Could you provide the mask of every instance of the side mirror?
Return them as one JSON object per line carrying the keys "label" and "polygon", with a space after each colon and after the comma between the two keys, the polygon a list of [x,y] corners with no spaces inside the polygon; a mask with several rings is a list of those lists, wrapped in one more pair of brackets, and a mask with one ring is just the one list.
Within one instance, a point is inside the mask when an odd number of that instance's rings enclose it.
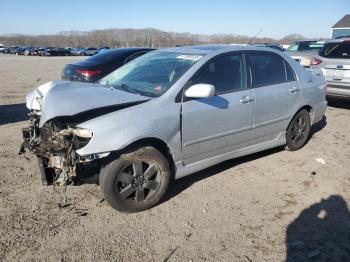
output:
{"label": "side mirror", "polygon": [[187,97],[192,98],[206,98],[214,96],[215,92],[215,88],[213,85],[209,84],[196,84],[190,87],[186,90],[184,95]]}

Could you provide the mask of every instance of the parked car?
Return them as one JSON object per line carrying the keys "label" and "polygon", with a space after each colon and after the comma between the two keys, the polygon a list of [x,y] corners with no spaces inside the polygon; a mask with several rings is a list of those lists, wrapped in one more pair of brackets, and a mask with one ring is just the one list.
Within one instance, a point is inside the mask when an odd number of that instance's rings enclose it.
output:
{"label": "parked car", "polygon": [[300,63],[302,58],[311,54],[317,54],[322,48],[325,42],[326,41],[320,40],[304,40],[300,41],[297,41],[293,43],[288,47],[286,51],[288,55],[289,55],[295,60]]}
{"label": "parked car", "polygon": [[327,96],[332,97],[345,98],[350,99],[350,37],[346,38],[341,38],[335,39],[328,41],[320,51],[319,54],[313,54],[302,59],[302,65],[308,67],[314,71],[320,70],[325,75],[328,85],[327,92]]}
{"label": "parked car", "polygon": [[79,56],[82,50],[84,50],[84,48],[73,48],[71,52],[73,54],[71,55],[78,56]]}
{"label": "parked car", "polygon": [[14,50],[14,54],[19,55],[24,55],[24,52],[29,48],[27,47],[19,47]]}
{"label": "parked car", "polygon": [[252,44],[254,46],[267,47],[278,50],[279,51],[283,52],[287,49],[282,48],[284,47],[280,45],[275,43],[256,43]]}
{"label": "parked car", "polygon": [[71,54],[70,50],[62,48],[56,48],[54,49],[48,49],[41,54],[41,55],[46,56],[70,56]]}
{"label": "parked car", "polygon": [[106,46],[104,47],[99,47],[98,49],[98,53],[102,53],[107,51],[111,49],[110,47]]}
{"label": "parked car", "polygon": [[5,49],[5,48],[1,43],[0,45],[0,53],[3,53]]}
{"label": "parked car", "polygon": [[78,51],[78,55],[85,56],[91,56],[97,54],[99,50],[98,49],[93,47],[88,47],[90,48],[86,48],[82,50],[79,53]]}
{"label": "parked car", "polygon": [[113,71],[128,62],[150,51],[155,50],[148,48],[120,48],[106,51],[100,54],[95,55],[85,60],[76,62],[73,64],[67,64],[64,68],[62,74],[62,79],[65,80],[85,82],[94,82],[100,79]]}
{"label": "parked car", "polygon": [[10,47],[6,47],[3,52],[5,53],[3,54],[15,54],[16,51],[18,47],[16,46],[12,46]]}
{"label": "parked car", "polygon": [[34,55],[34,52],[38,49],[34,47],[29,47],[22,53],[27,56],[30,55]]}
{"label": "parked car", "polygon": [[171,179],[183,177],[229,159],[284,145],[292,151],[302,148],[308,140],[311,126],[322,119],[326,109],[325,90],[326,84],[323,76],[313,76],[287,55],[269,48],[216,45],[171,48],[153,51],[135,59],[111,73],[95,84],[64,81],[55,81],[44,84],[27,95],[26,105],[31,111],[31,125],[23,130],[24,141],[20,153],[27,149],[37,154],[43,183],[63,185],[82,182],[97,173],[99,184],[106,200],[112,207],[120,211],[133,212],[145,210],[159,203],[167,190]]}

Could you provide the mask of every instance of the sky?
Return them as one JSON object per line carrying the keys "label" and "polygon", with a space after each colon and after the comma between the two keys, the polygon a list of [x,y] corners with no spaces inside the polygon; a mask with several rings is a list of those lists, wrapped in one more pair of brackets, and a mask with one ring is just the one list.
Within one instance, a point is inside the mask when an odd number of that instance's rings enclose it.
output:
{"label": "sky", "polygon": [[350,0],[241,0],[237,1],[231,0],[134,0],[44,0],[1,0],[0,7],[0,34],[11,34],[15,33],[35,35],[42,34],[53,34],[63,31],[77,30],[82,31],[88,31],[96,29],[119,28],[156,28],[164,31],[179,32],[186,32],[202,34],[237,34],[249,36],[254,36],[260,29],[264,30],[259,36],[281,38],[292,33],[297,33],[309,38],[330,37],[330,28],[342,17],[346,14],[350,14]]}

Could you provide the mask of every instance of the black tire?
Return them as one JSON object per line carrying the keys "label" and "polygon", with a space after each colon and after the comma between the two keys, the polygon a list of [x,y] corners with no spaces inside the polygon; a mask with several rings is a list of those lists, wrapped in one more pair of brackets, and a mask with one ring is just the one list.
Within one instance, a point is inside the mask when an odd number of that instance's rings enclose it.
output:
{"label": "black tire", "polygon": [[168,188],[171,178],[171,173],[168,161],[163,154],[153,147],[147,146],[135,150],[121,155],[120,157],[102,168],[100,175],[99,182],[102,192],[107,202],[116,210],[124,212],[139,212],[150,208],[159,203],[162,198],[165,194]]}
{"label": "black tire", "polygon": [[301,149],[306,143],[307,142],[310,135],[311,125],[310,117],[309,113],[306,109],[302,109],[295,115],[287,129],[286,135],[287,149],[291,151],[295,151]]}

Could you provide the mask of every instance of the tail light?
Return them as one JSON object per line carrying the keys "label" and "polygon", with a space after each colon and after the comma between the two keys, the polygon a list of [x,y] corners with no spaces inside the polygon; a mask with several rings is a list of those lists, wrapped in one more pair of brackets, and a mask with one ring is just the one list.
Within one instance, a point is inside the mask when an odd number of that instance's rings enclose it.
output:
{"label": "tail light", "polygon": [[313,65],[317,65],[323,62],[322,61],[322,60],[312,57],[305,57],[301,58],[300,64],[303,66],[304,66],[308,67]]}
{"label": "tail light", "polygon": [[101,72],[101,70],[97,70],[81,69],[75,69],[76,72],[86,77],[89,77],[99,75]]}

